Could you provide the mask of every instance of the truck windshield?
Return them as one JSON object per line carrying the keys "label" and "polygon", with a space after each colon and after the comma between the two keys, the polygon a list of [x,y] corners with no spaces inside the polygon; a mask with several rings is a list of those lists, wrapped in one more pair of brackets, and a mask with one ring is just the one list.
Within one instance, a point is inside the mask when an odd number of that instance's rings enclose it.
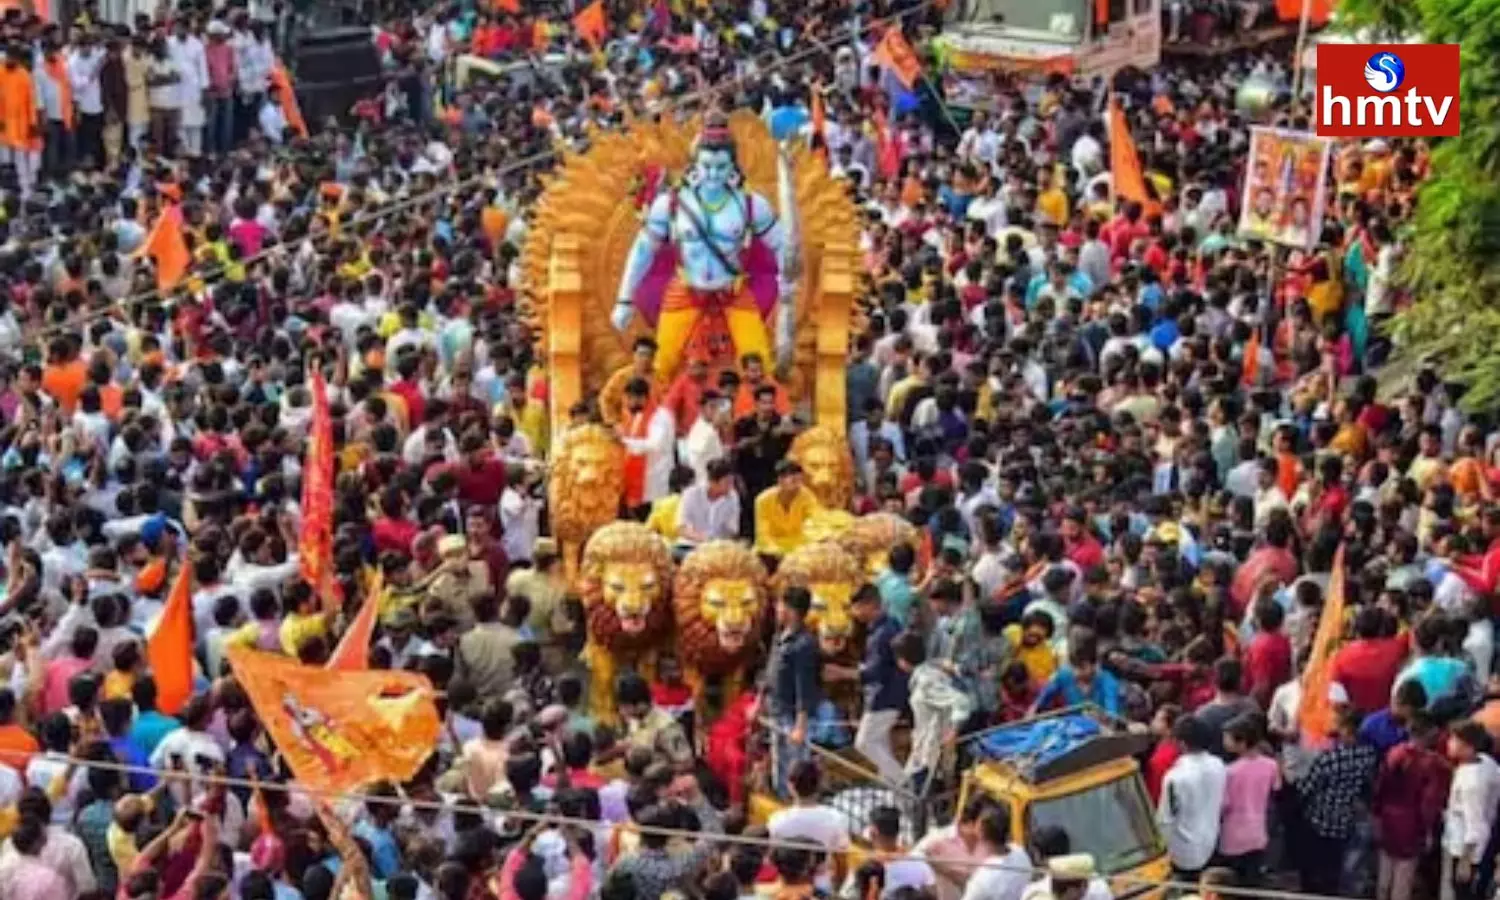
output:
{"label": "truck windshield", "polygon": [[1003,31],[1021,31],[1035,33],[1059,40],[1070,41],[1082,41],[1092,9],[1087,0],[967,0],[961,14],[962,21],[981,26],[997,26]]}
{"label": "truck windshield", "polygon": [[1061,827],[1070,836],[1071,852],[1092,854],[1101,874],[1112,875],[1149,861],[1161,852],[1161,842],[1150,806],[1138,776],[1132,775],[1071,794],[1035,801],[1028,806],[1029,833],[1046,826]]}

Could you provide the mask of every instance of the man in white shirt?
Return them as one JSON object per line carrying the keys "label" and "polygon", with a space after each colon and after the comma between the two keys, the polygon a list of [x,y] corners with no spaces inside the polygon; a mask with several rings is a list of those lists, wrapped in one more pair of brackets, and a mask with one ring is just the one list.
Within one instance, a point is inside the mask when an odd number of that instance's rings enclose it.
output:
{"label": "man in white shirt", "polygon": [[528,468],[519,464],[511,464],[506,467],[507,484],[502,493],[499,503],[499,514],[502,531],[502,545],[508,560],[514,563],[529,563],[532,559],[534,548],[540,529],[539,524],[541,500],[530,490],[536,478],[528,474]]}
{"label": "man in white shirt", "polygon": [[697,543],[719,539],[731,540],[738,537],[741,511],[739,494],[734,489],[732,464],[724,457],[708,462],[705,478],[684,491],[678,513],[677,529],[680,538]]}
{"label": "man in white shirt", "polygon": [[772,841],[799,841],[819,844],[828,851],[815,877],[816,886],[831,893],[834,885],[841,883],[844,855],[850,848],[850,823],[843,813],[818,801],[822,777],[818,765],[814,760],[800,760],[791,766],[787,779],[793,798],[793,804],[772,814],[766,824]]}
{"label": "man in white shirt", "polygon": [[1173,736],[1183,748],[1183,753],[1169,769],[1164,779],[1157,812],[1158,823],[1166,839],[1174,873],[1178,880],[1196,881],[1197,876],[1208,864],[1217,846],[1226,782],[1226,766],[1212,751],[1216,734],[1211,726],[1193,716],[1183,716],[1173,729]]}
{"label": "man in white shirt", "polygon": [[99,76],[105,59],[105,52],[91,33],[84,31],[75,39],[75,48],[69,54],[67,60],[68,76],[72,90],[77,118],[76,128],[77,154],[79,159],[86,157],[98,165],[104,161],[102,137],[104,122],[101,85]]}
{"label": "man in white shirt", "polygon": [[1032,863],[1026,851],[1010,841],[1010,823],[1008,811],[998,808],[993,808],[984,813],[979,821],[979,842],[986,854],[982,864],[969,879],[962,895],[962,900],[1019,900],[1031,879]]}
{"label": "man in white shirt", "polygon": [[[675,426],[671,413],[664,405],[651,403],[649,383],[643,378],[632,378],[625,388],[626,423],[620,430],[620,436],[627,453],[626,470],[626,503],[645,508],[670,492],[670,475],[674,464]],[[643,468],[638,485],[632,483],[632,467],[638,465]]]}
{"label": "man in white shirt", "polygon": [[1268,457],[1260,460],[1259,484],[1254,499],[1254,521],[1257,529],[1264,529],[1272,513],[1278,509],[1289,510],[1290,504],[1277,482],[1278,465],[1276,460]]}
{"label": "man in white shirt", "polygon": [[1454,886],[1470,886],[1476,881],[1478,868],[1485,858],[1500,801],[1500,767],[1489,753],[1490,737],[1481,724],[1469,719],[1452,727],[1449,749],[1457,764],[1452,778],[1444,820],[1441,895],[1444,899],[1467,895],[1456,893]]}
{"label": "man in white shirt", "polygon": [[179,111],[179,136],[185,154],[195,157],[201,155],[203,133],[206,122],[206,108],[204,102],[204,93],[209,87],[206,52],[203,42],[188,30],[188,18],[179,18],[172,36],[167,39],[168,53],[181,75],[176,85]]}
{"label": "man in white shirt", "polygon": [[707,481],[707,470],[710,463],[727,455],[720,429],[721,424],[728,416],[731,404],[725,396],[714,389],[707,389],[700,394],[698,414],[687,433],[680,441],[679,452],[685,464],[695,472],[695,484],[701,484]]}

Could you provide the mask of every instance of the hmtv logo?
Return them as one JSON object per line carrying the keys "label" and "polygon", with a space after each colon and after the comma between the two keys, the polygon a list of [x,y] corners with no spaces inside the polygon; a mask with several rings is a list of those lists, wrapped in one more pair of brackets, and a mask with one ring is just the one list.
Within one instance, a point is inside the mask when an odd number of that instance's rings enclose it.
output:
{"label": "hmtv logo", "polygon": [[1317,48],[1317,91],[1315,101],[1316,132],[1319,136],[1345,138],[1458,136],[1460,129],[1459,90],[1459,44],[1320,44]]}

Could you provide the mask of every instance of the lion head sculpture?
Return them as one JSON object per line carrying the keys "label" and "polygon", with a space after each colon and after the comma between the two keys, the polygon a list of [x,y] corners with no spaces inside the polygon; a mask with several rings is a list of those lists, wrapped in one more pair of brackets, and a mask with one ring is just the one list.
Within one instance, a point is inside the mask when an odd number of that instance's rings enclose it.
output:
{"label": "lion head sculpture", "polygon": [[680,639],[678,653],[684,663],[710,675],[725,675],[736,671],[755,650],[754,640],[766,608],[766,572],[757,555],[744,545],[731,541],[712,541],[696,548],[682,561],[674,581],[673,602]]}
{"label": "lion head sculpture", "polygon": [[667,596],[672,577],[672,558],[668,547],[661,537],[641,523],[617,520],[597,530],[585,545],[581,570],[581,595],[586,611],[589,639],[612,650],[637,650],[658,645],[666,638],[671,626],[671,611]]}
{"label": "lion head sculpture", "polygon": [[848,510],[853,497],[855,484],[854,462],[848,444],[839,432],[827,425],[815,425],[796,436],[787,455],[801,466],[807,485],[825,508],[836,510]]}
{"label": "lion head sculpture", "polygon": [[801,587],[810,591],[812,598],[807,623],[808,628],[816,633],[825,652],[837,653],[846,648],[852,634],[851,598],[860,585],[866,580],[856,560],[834,543],[814,543],[801,546],[784,557],[773,579],[772,588],[777,598],[789,587]]}
{"label": "lion head sculpture", "polygon": [[597,530],[616,519],[624,492],[624,449],[611,431],[600,425],[588,424],[564,432],[554,446],[554,461],[548,483],[552,527],[558,540],[576,544],[584,542]]}
{"label": "lion head sculpture", "polygon": [[872,578],[885,568],[890,551],[896,544],[905,543],[915,551],[921,547],[921,533],[917,527],[896,514],[885,512],[877,512],[856,518],[835,540],[841,548],[863,565],[866,575]]}

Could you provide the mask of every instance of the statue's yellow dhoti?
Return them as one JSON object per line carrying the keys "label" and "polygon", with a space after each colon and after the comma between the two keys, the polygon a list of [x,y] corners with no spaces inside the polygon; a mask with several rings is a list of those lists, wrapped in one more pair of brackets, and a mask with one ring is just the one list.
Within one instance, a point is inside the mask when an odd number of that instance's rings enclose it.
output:
{"label": "statue's yellow dhoti", "polygon": [[657,353],[655,364],[658,377],[665,384],[674,376],[685,357],[701,357],[710,362],[732,367],[747,354],[757,354],[764,363],[769,362],[771,349],[767,327],[752,293],[741,281],[724,290],[707,290],[690,288],[679,275],[671,281],[665,291],[657,326]]}

